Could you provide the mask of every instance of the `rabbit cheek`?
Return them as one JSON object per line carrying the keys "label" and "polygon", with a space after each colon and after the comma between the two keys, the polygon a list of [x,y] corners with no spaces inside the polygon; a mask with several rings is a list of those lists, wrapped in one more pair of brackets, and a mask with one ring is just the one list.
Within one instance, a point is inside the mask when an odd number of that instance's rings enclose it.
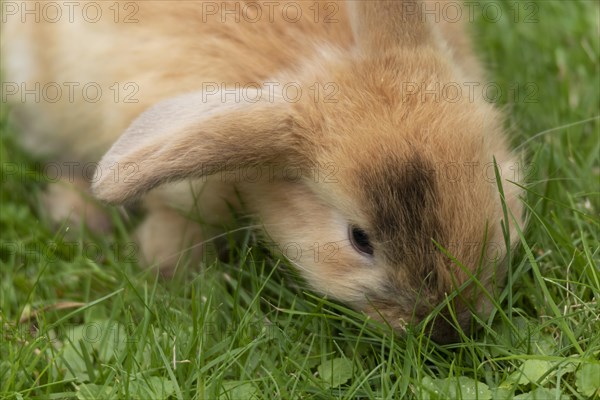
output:
{"label": "rabbit cheek", "polygon": [[341,214],[319,199],[313,191],[303,185],[282,183],[246,186],[248,206],[256,212],[266,232],[266,242],[269,248],[287,259],[316,291],[353,305],[366,303],[364,287],[377,287],[381,279],[381,269],[375,268],[371,259],[360,254],[351,245],[348,238],[348,221]]}

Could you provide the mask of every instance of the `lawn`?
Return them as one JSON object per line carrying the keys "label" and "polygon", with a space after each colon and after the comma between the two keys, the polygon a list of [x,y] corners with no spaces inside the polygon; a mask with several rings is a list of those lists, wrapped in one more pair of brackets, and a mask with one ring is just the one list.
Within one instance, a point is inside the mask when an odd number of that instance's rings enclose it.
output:
{"label": "lawn", "polygon": [[183,259],[173,280],[165,280],[136,264],[136,246],[129,237],[140,217],[125,218],[115,209],[112,214],[116,229],[109,235],[99,236],[79,227],[53,226],[46,218],[36,196],[50,179],[38,162],[18,148],[5,103],[0,114],[1,199],[0,213],[0,399],[112,398],[163,399],[339,398],[492,399],[600,399],[600,41],[600,6],[596,1],[475,2],[473,34],[494,86],[502,90],[491,98],[507,111],[507,125],[514,147],[524,151],[527,163],[517,172],[526,178],[526,206],[529,222],[511,261],[507,287],[497,300],[490,319],[477,322],[481,329],[456,344],[440,346],[430,341],[418,326],[402,337],[335,302],[311,293],[288,265],[263,248],[250,230],[240,241],[230,243],[230,263],[207,257],[201,267]]}

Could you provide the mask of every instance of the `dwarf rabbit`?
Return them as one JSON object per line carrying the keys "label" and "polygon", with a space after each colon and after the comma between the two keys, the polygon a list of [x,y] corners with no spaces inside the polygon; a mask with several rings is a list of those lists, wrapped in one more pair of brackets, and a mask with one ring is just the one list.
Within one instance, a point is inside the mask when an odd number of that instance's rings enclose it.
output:
{"label": "dwarf rabbit", "polygon": [[[402,331],[408,324],[422,322],[449,296],[455,310],[454,318],[445,306],[428,325],[432,338],[442,343],[458,339],[457,329],[469,327],[471,313],[488,313],[490,299],[503,284],[507,249],[501,225],[504,201],[510,221],[503,221],[514,241],[516,224],[521,223],[520,189],[507,174],[518,160],[508,147],[501,114],[474,85],[484,79],[461,22],[428,16],[421,1],[325,1],[317,2],[232,2],[188,1],[86,2],[60,21],[33,21],[16,6],[4,10],[3,53],[5,73],[4,91],[8,101],[17,99],[13,111],[24,124],[24,141],[30,148],[58,154],[57,159],[95,164],[95,174],[81,174],[97,198],[114,205],[140,200],[148,212],[137,233],[145,260],[172,268],[181,249],[211,237],[185,216],[197,215],[209,226],[226,226],[231,219],[231,207],[253,214],[277,249],[290,259],[312,287]],[[41,102],[26,99],[35,87],[41,88]],[[51,82],[62,88],[62,96],[54,100]],[[496,168],[501,174],[503,201],[495,178]],[[51,199],[60,204],[60,190]],[[84,208],[73,204],[71,212]]]}

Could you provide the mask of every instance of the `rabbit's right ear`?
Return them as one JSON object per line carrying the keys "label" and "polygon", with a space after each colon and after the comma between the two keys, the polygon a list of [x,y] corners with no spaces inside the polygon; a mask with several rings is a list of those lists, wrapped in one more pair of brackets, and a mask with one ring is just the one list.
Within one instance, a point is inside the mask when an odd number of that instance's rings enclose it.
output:
{"label": "rabbit's right ear", "polygon": [[433,36],[431,31],[432,27],[427,22],[423,12],[423,3],[418,0],[350,0],[346,2],[351,27],[358,46],[367,53],[377,53],[383,50],[404,46],[416,46],[430,42]]}
{"label": "rabbit's right ear", "polygon": [[304,162],[301,147],[306,141],[298,140],[302,135],[302,130],[298,125],[290,103],[281,98],[266,97],[258,90],[245,89],[238,92],[231,91],[214,93],[196,92],[160,102],[137,118],[115,143],[98,165],[92,186],[94,193],[99,199],[112,203],[122,203],[139,196],[162,183],[213,174],[225,170],[232,170],[248,166],[263,165],[272,162],[293,163],[300,166]]}

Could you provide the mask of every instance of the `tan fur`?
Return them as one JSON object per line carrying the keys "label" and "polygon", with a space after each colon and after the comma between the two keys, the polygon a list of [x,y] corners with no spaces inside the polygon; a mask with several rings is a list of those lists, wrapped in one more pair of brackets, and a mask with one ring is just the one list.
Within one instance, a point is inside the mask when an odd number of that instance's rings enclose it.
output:
{"label": "tan fur", "polygon": [[67,220],[70,225],[77,227],[81,224],[86,224],[94,231],[100,233],[108,233],[111,229],[111,223],[98,201],[90,198],[90,194],[88,193],[89,183],[82,179],[59,179],[61,181],[49,184],[42,196],[42,206],[47,212],[50,220],[60,222]]}
{"label": "tan fur", "polygon": [[[455,102],[416,93],[407,96],[406,83],[429,85],[481,81],[483,77],[461,23],[429,22],[420,12],[406,13],[406,6],[420,6],[421,2],[322,2],[337,7],[336,22],[324,23],[324,10],[315,24],[313,2],[290,2],[302,6],[304,18],[292,24],[275,11],[273,22],[266,15],[257,22],[223,23],[213,15],[202,14],[202,2],[137,2],[139,24],[116,24],[109,18],[91,27],[85,24],[22,24],[10,22],[4,27],[3,56],[20,55],[19,43],[27,43],[33,62],[18,58],[6,63],[7,81],[95,81],[107,88],[115,82],[134,82],[139,88],[138,103],[115,102],[107,95],[97,103],[20,104],[15,110],[29,120],[28,141],[51,151],[59,149],[64,160],[98,161],[105,151],[93,186],[97,197],[118,204],[144,195],[150,213],[139,234],[145,257],[174,264],[177,247],[201,239],[201,231],[189,228],[169,207],[185,214],[195,209],[213,225],[228,221],[228,205],[238,206],[236,190],[264,227],[268,237],[300,270],[312,286],[402,330],[406,323],[421,321],[455,289],[475,274],[492,296],[504,280],[503,259],[506,251],[499,222],[503,214],[496,185],[485,176],[494,157],[505,174],[518,159],[510,154],[502,129],[502,115],[477,92],[472,100],[465,93]],[[471,310],[486,313],[490,299],[473,283],[454,300],[461,326],[467,326]],[[233,95],[205,97],[201,90],[208,81],[228,86],[255,84],[245,93],[264,94],[259,101],[236,101]],[[359,225],[369,236],[374,249],[373,258],[357,252],[349,241],[348,225]],[[264,82],[294,83],[304,93],[298,101],[290,102],[279,92],[267,100]],[[518,187],[503,179],[507,205],[518,222],[522,213]],[[497,262],[485,260],[482,270],[477,270],[484,237],[499,250]],[[441,315],[433,326],[433,337],[443,342],[456,337]],[[235,179],[235,171],[265,171],[260,180]],[[433,240],[449,250],[466,271],[436,249]],[[286,176],[290,168],[300,173],[299,180]],[[459,180],[447,176],[451,164]],[[245,3],[227,2],[229,9]],[[324,101],[334,90],[333,102]],[[186,178],[186,184],[168,183]],[[315,99],[315,82],[321,92]],[[225,3],[215,3],[221,11]]]}

